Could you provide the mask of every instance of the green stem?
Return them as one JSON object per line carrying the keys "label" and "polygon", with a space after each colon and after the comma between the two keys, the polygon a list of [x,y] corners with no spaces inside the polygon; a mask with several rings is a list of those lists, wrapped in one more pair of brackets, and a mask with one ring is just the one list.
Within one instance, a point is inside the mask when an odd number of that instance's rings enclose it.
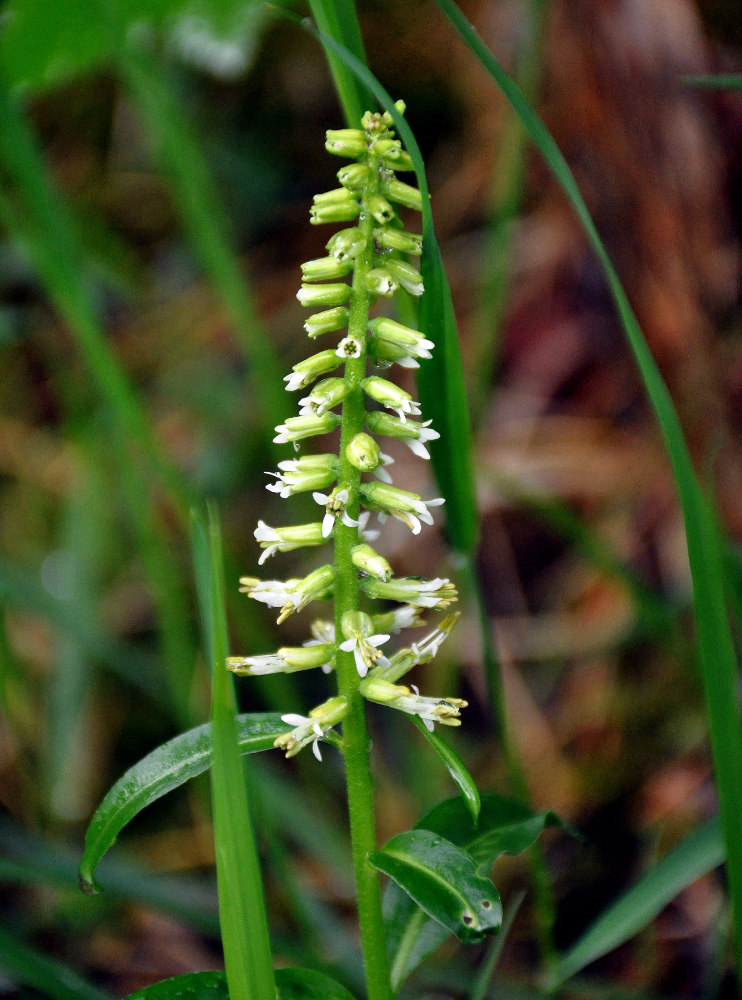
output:
{"label": "green stem", "polygon": [[[360,680],[353,653],[337,650],[336,669],[339,691],[348,701],[348,712],[343,723],[343,736],[351,843],[357,894],[357,903],[368,996],[369,1000],[392,1000],[381,905],[381,897],[378,873],[368,862],[368,854],[377,848],[376,840],[372,781],[364,700],[358,689]],[[377,191],[378,183],[374,179],[364,191],[358,227],[366,239],[366,248],[355,262],[349,313],[348,335],[357,339],[362,345],[361,355],[346,362],[345,377],[350,389],[342,408],[339,482],[349,488],[350,497],[347,509],[352,518],[357,519],[359,511],[360,472],[346,458],[346,447],[355,435],[363,430],[365,419],[364,391],[361,383],[365,375],[366,359],[365,347],[371,296],[364,281],[373,261],[373,218],[368,211],[368,197]],[[351,558],[353,546],[358,544],[358,527],[342,524],[340,518],[336,519],[334,559],[335,579],[335,629],[339,640],[343,614],[359,610],[359,591],[356,571]],[[378,174],[378,164],[373,157],[368,159],[372,177]]]}

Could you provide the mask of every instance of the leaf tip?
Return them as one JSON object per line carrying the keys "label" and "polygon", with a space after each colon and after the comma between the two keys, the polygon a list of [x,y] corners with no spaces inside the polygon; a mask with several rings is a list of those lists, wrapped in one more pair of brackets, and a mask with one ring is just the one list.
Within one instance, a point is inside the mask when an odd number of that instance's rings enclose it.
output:
{"label": "leaf tip", "polygon": [[101,893],[102,889],[95,879],[92,873],[84,872],[81,867],[78,873],[78,885],[80,889],[85,895],[92,896]]}

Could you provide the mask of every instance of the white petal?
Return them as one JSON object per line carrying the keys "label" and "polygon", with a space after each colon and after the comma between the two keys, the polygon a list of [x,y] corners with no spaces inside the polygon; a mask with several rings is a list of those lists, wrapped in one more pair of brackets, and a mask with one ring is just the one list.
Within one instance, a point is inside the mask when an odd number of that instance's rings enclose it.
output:
{"label": "white petal", "polygon": [[352,638],[346,640],[338,646],[339,649],[346,652],[350,651],[356,648],[357,640],[356,638]]}
{"label": "white petal", "polygon": [[347,511],[343,511],[341,519],[343,524],[347,526],[354,527],[358,526],[359,522],[355,519],[351,518]]}
{"label": "white petal", "polygon": [[391,485],[393,481],[391,475],[382,467],[377,467],[373,472],[373,474],[378,480]]}
{"label": "white petal", "polygon": [[325,506],[329,500],[328,496],[317,491],[312,493],[312,496],[316,503],[321,506]]}
{"label": "white petal", "polygon": [[281,716],[281,721],[292,726],[299,726],[309,721],[308,718],[297,714],[289,713]]}
{"label": "white petal", "polygon": [[360,677],[364,678],[368,671],[367,664],[363,661],[362,651],[359,643],[354,650],[354,656],[357,669]]}
{"label": "white petal", "polygon": [[319,745],[318,741],[313,741],[313,753],[318,761],[322,762],[322,756]]}
{"label": "white petal", "polygon": [[370,646],[377,647],[382,645],[389,640],[391,636],[387,634],[377,634],[369,637],[365,640]]}
{"label": "white petal", "polygon": [[323,518],[322,525],[322,534],[323,538],[329,537],[334,527],[335,518],[332,513],[326,512]]}
{"label": "white petal", "polygon": [[411,451],[419,457],[428,460],[430,457],[429,453],[422,442],[416,439],[411,438],[409,439],[404,439]]}
{"label": "white petal", "polygon": [[422,720],[426,728],[430,732],[434,732],[434,724],[431,720],[423,718]]}

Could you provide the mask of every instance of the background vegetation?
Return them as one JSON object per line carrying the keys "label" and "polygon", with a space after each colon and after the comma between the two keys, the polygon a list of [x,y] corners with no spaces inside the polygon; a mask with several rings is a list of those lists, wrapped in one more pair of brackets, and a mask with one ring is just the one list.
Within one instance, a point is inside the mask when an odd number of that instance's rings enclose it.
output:
{"label": "background vegetation", "polygon": [[[82,898],[74,881],[86,821],[113,779],[157,744],[208,716],[208,671],[199,650],[188,536],[188,505],[215,496],[223,521],[233,652],[272,650],[272,620],[236,595],[236,576],[255,567],[254,522],[276,508],[262,471],[274,465],[271,427],[292,410],[279,378],[304,352],[297,265],[320,252],[326,236],[306,224],[312,193],[333,186],[334,165],[322,150],[324,129],[342,125],[342,112],[317,41],[265,7],[233,3],[7,4],[0,33],[0,223],[0,700],[0,986],[9,997],[122,995],[167,975],[220,966],[207,786],[196,783],[153,806],[132,824],[101,873],[105,895]],[[427,165],[435,224],[454,295],[473,425],[479,532],[475,563],[480,587],[440,661],[430,688],[453,691],[456,675],[470,707],[454,743],[483,789],[514,792],[574,823],[584,838],[545,837],[546,879],[521,859],[500,861],[495,878],[514,916],[488,996],[538,994],[552,896],[555,948],[564,955],[562,995],[732,996],[730,927],[717,814],[702,670],[697,656],[685,538],[671,467],[598,261],[559,185],[531,149],[487,72],[433,2],[379,0],[358,5],[368,64],[393,97],[402,97]],[[462,7],[486,44],[528,93],[567,159],[675,403],[700,481],[714,496],[723,524],[726,594],[736,623],[740,607],[742,358],[740,280],[742,95],[703,87],[690,77],[739,71],[742,24],[732,2],[473,0]],[[286,964],[325,966],[354,989],[360,982],[338,761],[328,748],[325,764],[264,754],[250,761],[275,949]],[[404,722],[373,715],[381,841],[403,829],[453,788],[425,743]],[[470,996],[490,954],[448,948],[433,968],[406,986],[409,996]],[[300,676],[239,685],[244,710],[298,711],[322,699],[321,679]],[[423,549],[400,530],[391,555],[400,571],[456,574],[460,560],[430,528]],[[611,902],[638,886],[597,946],[569,951]],[[485,673],[480,617],[499,665],[506,711],[493,721],[492,678]],[[418,462],[398,476],[427,496]]]}

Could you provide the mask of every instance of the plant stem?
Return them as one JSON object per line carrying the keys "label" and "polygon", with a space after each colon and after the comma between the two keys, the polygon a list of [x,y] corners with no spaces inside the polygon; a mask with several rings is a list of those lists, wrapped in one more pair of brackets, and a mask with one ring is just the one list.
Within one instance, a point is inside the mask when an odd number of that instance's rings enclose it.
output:
{"label": "plant stem", "polygon": [[[368,1000],[392,1000],[381,905],[381,897],[378,873],[367,861],[369,853],[376,849],[373,791],[364,700],[358,689],[360,679],[352,652],[337,650],[336,669],[339,691],[348,701],[348,713],[343,722],[343,736],[351,843]],[[369,163],[372,180],[363,193],[358,227],[366,239],[366,248],[355,262],[349,313],[348,336],[356,338],[362,346],[361,355],[346,362],[345,377],[350,389],[342,408],[339,482],[349,488],[350,497],[347,509],[351,518],[358,519],[360,474],[346,458],[346,447],[355,435],[363,430],[365,419],[364,391],[361,383],[365,375],[367,326],[371,296],[364,281],[373,261],[373,218],[368,211],[368,197],[377,191],[378,160],[370,156]],[[335,635],[341,637],[341,624],[344,613],[358,610],[359,596],[357,572],[351,561],[352,547],[358,543],[358,527],[343,524],[338,517],[335,529]]]}

